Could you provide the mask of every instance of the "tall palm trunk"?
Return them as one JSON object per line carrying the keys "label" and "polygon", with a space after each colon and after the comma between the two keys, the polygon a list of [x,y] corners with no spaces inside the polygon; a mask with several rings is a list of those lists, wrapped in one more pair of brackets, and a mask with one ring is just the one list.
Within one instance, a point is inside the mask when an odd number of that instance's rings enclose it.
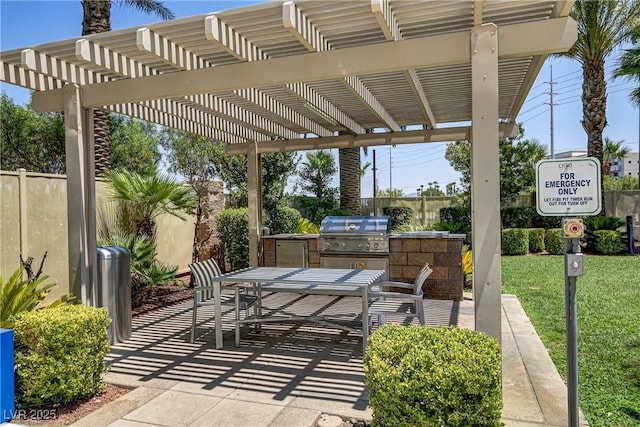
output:
{"label": "tall palm trunk", "polygon": [[353,215],[361,215],[361,187],[360,183],[361,179],[360,152],[360,147],[339,149],[340,198],[340,208],[347,210]]}
{"label": "tall palm trunk", "polygon": [[[103,176],[105,172],[110,168],[110,141],[109,118],[109,111],[102,109],[92,109],[94,124],[95,168],[96,176]],[[110,31],[111,29],[110,13],[111,9],[111,0],[81,0],[83,10],[82,35],[86,35]]]}
{"label": "tall palm trunk", "polygon": [[605,215],[604,190],[605,163],[603,156],[603,131],[607,123],[606,116],[606,84],[604,66],[604,60],[591,60],[583,64],[583,83],[582,87],[583,117],[582,125],[587,135],[587,142],[588,156],[599,159],[601,166],[601,204],[602,208],[601,215]]}

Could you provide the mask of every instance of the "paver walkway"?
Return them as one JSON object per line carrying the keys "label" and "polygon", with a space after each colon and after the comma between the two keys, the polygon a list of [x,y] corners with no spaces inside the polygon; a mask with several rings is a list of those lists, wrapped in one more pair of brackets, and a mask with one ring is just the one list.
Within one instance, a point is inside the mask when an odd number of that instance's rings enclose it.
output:
{"label": "paver walkway", "polygon": [[[361,336],[330,327],[301,323],[264,324],[261,334],[245,329],[240,349],[234,347],[231,326],[225,333],[225,349],[215,350],[208,323],[199,326],[197,343],[189,344],[189,330],[191,319],[190,303],[187,302],[135,318],[131,340],[113,346],[109,359],[113,365],[106,381],[137,388],[75,424],[79,426],[237,426],[274,427],[278,426],[309,427],[316,425],[322,413],[369,419],[371,415],[363,382]],[[503,296],[503,389],[504,401],[503,420],[507,426],[566,426],[566,388],[515,296]],[[266,308],[282,305],[297,313],[322,315],[348,313],[360,304],[359,298],[341,298],[281,294],[266,297]],[[456,325],[467,328],[473,328],[473,301],[466,299],[460,302],[424,300],[429,325]],[[337,419],[326,418],[321,422],[328,427]]]}

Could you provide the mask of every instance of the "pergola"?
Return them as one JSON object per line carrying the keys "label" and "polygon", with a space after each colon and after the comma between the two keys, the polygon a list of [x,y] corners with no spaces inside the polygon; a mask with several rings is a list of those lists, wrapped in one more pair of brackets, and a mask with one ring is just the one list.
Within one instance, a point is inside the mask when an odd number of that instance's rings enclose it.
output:
{"label": "pergola", "polygon": [[[577,39],[576,23],[568,16],[574,1],[483,0],[437,1],[428,0],[296,1],[272,2],[39,45],[0,53],[0,80],[34,90],[33,107],[40,112],[65,111],[68,200],[70,288],[86,301],[96,278],[94,162],[92,108],[101,108],[225,142],[228,153],[248,155],[250,263],[258,265],[261,223],[260,154],[269,152],[471,140],[472,179],[473,277],[476,329],[501,338],[500,204],[498,138],[516,134],[515,119],[547,55],[568,50]],[[445,127],[441,125],[466,121],[469,126]]]}

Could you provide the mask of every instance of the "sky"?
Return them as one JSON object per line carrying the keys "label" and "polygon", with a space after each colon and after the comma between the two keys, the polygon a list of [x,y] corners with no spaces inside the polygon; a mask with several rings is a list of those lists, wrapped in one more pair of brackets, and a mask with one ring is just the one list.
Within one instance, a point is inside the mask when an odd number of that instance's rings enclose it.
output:
{"label": "sky", "polygon": [[[554,153],[572,150],[586,150],[587,138],[580,122],[582,117],[581,90],[581,68],[578,62],[563,58],[549,58],[543,66],[516,120],[523,124],[525,138],[539,140],[549,151],[551,138],[550,113],[550,70],[553,70],[554,114]],[[19,48],[70,38],[79,37],[81,32],[82,10],[79,0],[67,1],[54,0],[34,1],[0,0],[0,51]],[[460,174],[453,169],[445,158],[446,143],[399,145],[395,147],[376,147],[369,150],[368,156],[362,158],[363,162],[371,162],[374,149],[376,158],[378,188],[383,189],[391,187],[402,190],[405,195],[415,194],[420,185],[427,188],[431,182],[437,182],[442,190],[449,183],[458,182]],[[629,94],[635,84],[630,81],[610,78],[620,52],[616,52],[609,57],[605,66],[608,87],[607,112],[608,125],[604,131],[604,136],[616,140],[623,140],[632,152],[639,152],[640,112],[629,100]],[[177,17],[183,17],[218,11],[253,4],[259,1],[165,1],[165,5],[171,9]],[[112,9],[112,28],[116,29],[147,24],[158,21],[156,17],[137,12],[115,4]],[[20,104],[28,104],[29,94],[28,90],[2,83],[0,89]],[[373,175],[370,167],[362,181],[362,197],[373,197]]]}

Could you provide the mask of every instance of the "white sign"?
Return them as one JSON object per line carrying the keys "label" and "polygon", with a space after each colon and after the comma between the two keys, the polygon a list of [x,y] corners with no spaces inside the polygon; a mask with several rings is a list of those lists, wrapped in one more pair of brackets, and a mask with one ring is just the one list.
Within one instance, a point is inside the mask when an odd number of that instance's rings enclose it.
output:
{"label": "white sign", "polygon": [[538,213],[543,216],[584,216],[597,215],[601,210],[601,173],[600,162],[594,158],[586,158],[584,159],[565,159],[541,160],[536,165],[536,205]]}

